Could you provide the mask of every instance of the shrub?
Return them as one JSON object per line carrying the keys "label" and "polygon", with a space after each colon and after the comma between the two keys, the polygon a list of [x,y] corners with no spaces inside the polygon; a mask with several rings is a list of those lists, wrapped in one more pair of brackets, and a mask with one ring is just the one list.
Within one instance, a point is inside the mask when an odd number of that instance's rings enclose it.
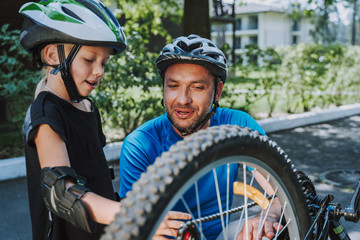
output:
{"label": "shrub", "polygon": [[162,114],[165,111],[161,105],[162,93],[162,86],[161,79],[157,71],[155,63],[157,57],[159,53],[159,49],[151,49],[150,45],[152,38],[162,39],[166,42],[170,42],[171,38],[167,31],[163,27],[162,20],[165,18],[172,18],[169,14],[177,11],[180,8],[175,4],[176,0],[164,2],[159,0],[145,0],[140,2],[132,1],[118,0],[119,17],[125,19],[124,32],[127,37],[128,47],[122,54],[112,57],[106,67],[105,74],[103,81],[93,94],[94,98],[103,118],[105,128],[121,129],[124,137],[146,121]]}
{"label": "shrub", "polygon": [[16,124],[19,130],[23,122],[27,108],[33,100],[34,92],[37,82],[39,78],[35,63],[32,59],[31,55],[26,52],[20,44],[19,39],[19,30],[8,31],[9,24],[6,24],[2,26],[0,34],[1,51],[0,56],[0,96],[4,97],[7,105],[7,112],[9,115],[10,121]]}

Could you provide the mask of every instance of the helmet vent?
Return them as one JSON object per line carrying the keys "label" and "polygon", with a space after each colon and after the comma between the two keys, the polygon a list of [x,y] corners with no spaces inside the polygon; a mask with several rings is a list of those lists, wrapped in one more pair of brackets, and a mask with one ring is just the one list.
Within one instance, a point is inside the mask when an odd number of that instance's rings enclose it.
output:
{"label": "helmet vent", "polygon": [[180,40],[177,44],[177,46],[181,49],[187,49],[187,44],[185,42],[181,41]]}
{"label": "helmet vent", "polygon": [[[97,4],[95,1],[91,1],[91,3],[89,1],[85,0],[78,0],[76,1],[83,5],[90,10],[100,18],[103,22],[107,24],[107,22],[105,18],[99,9],[103,9],[103,7],[102,6]],[[96,8],[94,5],[95,3],[97,6]],[[91,4],[92,2],[94,4]]]}
{"label": "helmet vent", "polygon": [[107,7],[104,8],[104,9],[107,14],[111,19],[112,21],[116,26],[117,27],[118,27],[119,29],[120,25],[118,21],[115,17]]}
{"label": "helmet vent", "polygon": [[195,49],[201,48],[203,44],[200,42],[196,42],[198,43],[191,44],[189,47],[189,51],[193,51]]}
{"label": "helmet vent", "polygon": [[216,60],[218,60],[219,56],[212,54],[211,54],[207,55],[207,56]]}
{"label": "helmet vent", "polygon": [[84,22],[83,19],[82,19],[72,11],[69,9],[63,6],[60,8],[67,14],[80,21]]}

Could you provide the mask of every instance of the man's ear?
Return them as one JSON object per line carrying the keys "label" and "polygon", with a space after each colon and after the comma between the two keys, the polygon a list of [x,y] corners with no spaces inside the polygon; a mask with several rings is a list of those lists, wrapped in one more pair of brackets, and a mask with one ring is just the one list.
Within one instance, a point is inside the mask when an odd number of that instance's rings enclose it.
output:
{"label": "man's ear", "polygon": [[49,65],[58,65],[59,63],[58,56],[58,52],[57,45],[55,44],[47,44],[43,49],[43,56],[42,56],[44,61]]}
{"label": "man's ear", "polygon": [[217,86],[215,98],[218,103],[221,96],[223,88],[224,85],[222,81],[220,81],[222,80],[218,81]]}

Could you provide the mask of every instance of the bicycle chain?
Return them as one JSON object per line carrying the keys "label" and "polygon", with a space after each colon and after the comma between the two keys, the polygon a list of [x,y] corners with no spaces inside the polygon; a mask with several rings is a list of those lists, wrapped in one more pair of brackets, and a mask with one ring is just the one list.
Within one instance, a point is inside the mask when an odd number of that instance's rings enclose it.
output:
{"label": "bicycle chain", "polygon": [[318,210],[317,206],[321,204],[321,200],[317,195],[314,184],[312,182],[310,178],[303,172],[298,170],[296,173],[299,182],[302,187],[303,192],[305,197],[310,216],[313,217],[315,216]]}
{"label": "bicycle chain", "polygon": [[[244,206],[240,206],[240,207],[233,208],[222,213],[218,213],[214,214],[204,217],[192,220],[185,223],[180,227],[179,232],[180,233],[184,231],[190,227],[191,225],[195,225],[196,226],[201,223],[203,223],[220,218],[223,216],[232,214],[243,210],[244,208]],[[257,202],[252,202],[247,205],[247,208],[251,208],[259,204],[255,203]],[[268,196],[267,199],[270,200],[274,197],[272,196]]]}

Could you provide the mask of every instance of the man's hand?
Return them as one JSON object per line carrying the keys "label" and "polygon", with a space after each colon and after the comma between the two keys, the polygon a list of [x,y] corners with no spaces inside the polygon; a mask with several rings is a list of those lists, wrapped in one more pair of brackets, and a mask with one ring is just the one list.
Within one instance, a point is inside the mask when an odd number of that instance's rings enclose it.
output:
{"label": "man's hand", "polygon": [[280,224],[279,224],[277,218],[267,217],[263,227],[260,231],[259,238],[258,236],[259,228],[260,216],[258,215],[248,220],[248,238],[246,238],[246,234],[245,223],[243,226],[242,231],[238,234],[237,239],[238,240],[254,240],[258,238],[258,239],[262,239],[263,235],[269,239],[273,238],[279,226],[279,231],[284,227]]}
{"label": "man's hand", "polygon": [[[260,220],[264,222],[264,219],[260,219],[260,213],[256,216],[248,220],[248,237],[246,234],[245,224],[244,224],[241,232],[237,235],[237,240],[253,240],[260,239],[264,236],[270,239],[274,236],[279,227],[279,231],[284,227],[278,222],[280,218],[281,212],[281,204],[278,198],[276,196],[272,202],[266,220],[261,229],[259,229],[259,224]],[[274,195],[275,193],[274,189],[268,184],[268,180],[260,173],[256,171],[252,171],[257,181],[263,189],[267,189],[268,195]],[[259,230],[260,232],[259,237],[258,234]],[[260,228],[262,224],[261,222]]]}
{"label": "man's hand", "polygon": [[169,239],[164,236],[176,237],[178,233],[178,230],[182,224],[186,221],[191,219],[191,215],[186,213],[173,211],[169,211],[166,215],[156,231],[155,234],[152,239],[155,240],[162,240]]}
{"label": "man's hand", "polygon": [[[242,231],[238,234],[237,239],[238,240],[253,240],[260,239],[264,236],[270,239],[275,236],[274,235],[279,227],[279,232],[283,227],[279,222],[280,217],[281,213],[281,205],[279,200],[276,196],[276,198],[274,198],[271,205],[270,206],[269,212],[266,218],[266,220],[261,229],[259,229],[259,224],[260,220],[261,220],[260,226],[260,228],[262,224],[264,220],[265,219],[259,219],[261,218],[261,213],[260,213],[256,216],[252,218],[248,219],[248,236],[246,239],[246,234],[245,223],[243,226]],[[263,216],[262,217],[264,218],[265,212],[263,212]],[[258,236],[258,232],[260,231],[259,238]]]}

